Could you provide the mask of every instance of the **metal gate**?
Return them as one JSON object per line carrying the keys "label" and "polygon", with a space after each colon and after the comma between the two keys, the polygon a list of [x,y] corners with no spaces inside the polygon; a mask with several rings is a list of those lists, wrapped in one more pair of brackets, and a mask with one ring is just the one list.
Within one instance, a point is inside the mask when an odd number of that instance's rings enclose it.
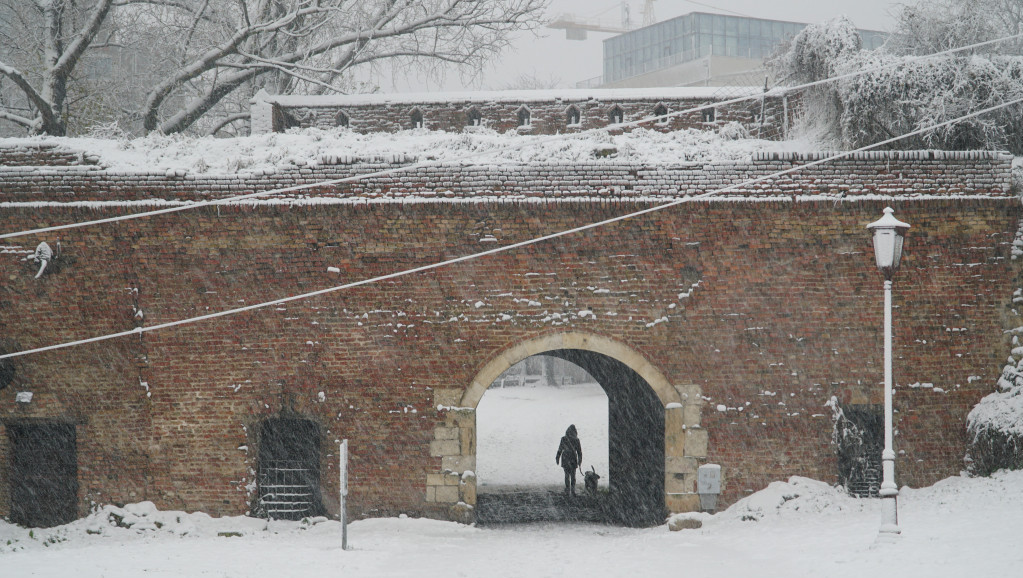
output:
{"label": "metal gate", "polygon": [[50,527],[69,523],[77,518],[78,490],[77,467],[76,431],[73,424],[55,422],[8,424],[7,429],[11,447],[10,518],[12,522],[29,527]]}
{"label": "metal gate", "polygon": [[314,421],[298,418],[272,418],[264,421],[260,432],[258,473],[257,477],[258,495],[257,512],[259,516],[277,519],[298,520],[304,517],[322,515],[324,511],[320,497],[320,429]]}
{"label": "metal gate", "polygon": [[313,515],[313,502],[316,495],[316,489],[313,484],[313,472],[298,461],[286,460],[274,460],[260,466],[259,489],[259,504],[266,517],[277,519],[297,519]]}

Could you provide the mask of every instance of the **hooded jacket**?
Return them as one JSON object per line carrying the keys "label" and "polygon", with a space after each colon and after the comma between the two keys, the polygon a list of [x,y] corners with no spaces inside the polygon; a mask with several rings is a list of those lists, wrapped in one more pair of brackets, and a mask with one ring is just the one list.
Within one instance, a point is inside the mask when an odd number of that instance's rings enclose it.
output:
{"label": "hooded jacket", "polygon": [[582,461],[582,454],[581,445],[575,425],[570,425],[561,439],[556,456],[556,463],[560,463],[561,467],[567,470],[574,470]]}

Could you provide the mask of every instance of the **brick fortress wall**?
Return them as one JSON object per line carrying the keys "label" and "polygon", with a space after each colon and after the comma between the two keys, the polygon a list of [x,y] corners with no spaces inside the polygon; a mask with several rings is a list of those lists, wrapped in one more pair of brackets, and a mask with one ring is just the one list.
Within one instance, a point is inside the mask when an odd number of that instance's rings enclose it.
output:
{"label": "brick fortress wall", "polygon": [[[833,395],[843,404],[881,404],[881,286],[865,228],[889,203],[912,227],[895,293],[897,467],[900,484],[926,485],[962,469],[966,413],[992,388],[1004,357],[1003,316],[1013,291],[1010,248],[1020,215],[1019,200],[1009,193],[1009,158],[995,154],[870,154],[811,171],[741,198],[695,202],[542,244],[405,278],[202,323],[16,359],[16,382],[0,393],[0,423],[49,418],[74,421],[78,429],[80,505],[151,500],[162,507],[232,515],[248,511],[262,419],[295,414],[314,419],[324,431],[321,468],[327,510],[337,513],[335,440],[351,439],[351,513],[357,517],[406,512],[450,518],[452,504],[428,501],[428,476],[440,471],[441,457],[431,455],[431,443],[450,413],[438,407],[437,391],[464,390],[484,364],[524,340],[570,330],[614,339],[639,352],[675,384],[696,384],[702,393],[701,426],[709,435],[706,461],[724,466],[724,506],[774,480],[797,474],[833,482],[837,474],[831,410],[826,405]],[[625,214],[680,191],[704,191],[720,181],[807,161],[803,156],[764,157],[748,165],[646,168],[597,164],[566,167],[459,167],[443,179],[390,180],[350,189],[312,191],[330,199],[221,206],[59,233],[62,255],[40,280],[25,257],[41,240],[56,245],[54,233],[6,241],[0,254],[0,328],[7,347],[23,349],[181,319],[411,268]],[[5,232],[137,211],[123,200],[199,199],[377,168],[376,164],[335,164],[258,177],[117,174],[90,167],[0,169]],[[0,515],[9,512],[8,468],[0,468]],[[15,391],[33,391],[32,404],[15,403]],[[7,464],[7,436],[0,430],[0,463]],[[498,172],[501,184],[472,181]]]}
{"label": "brick fortress wall", "polygon": [[[405,99],[391,95],[377,97],[370,95],[321,97],[257,96],[252,105],[252,133],[280,132],[290,128],[327,128],[344,125],[359,133],[390,132],[418,128],[456,132],[476,125],[502,132],[515,132],[519,134],[566,134],[683,111],[689,111],[662,120],[644,123],[643,128],[665,132],[687,129],[714,129],[735,121],[747,129],[752,136],[769,139],[782,137],[793,119],[792,107],[800,100],[794,95],[775,91],[745,101],[722,104],[727,98],[702,89],[700,95],[683,95],[684,89],[673,96],[668,88],[657,96],[638,91],[591,90],[587,91],[526,91],[520,94],[512,91],[489,97],[474,95],[462,98],[444,94],[444,100],[432,101],[417,96]],[[528,113],[528,122],[521,114]]]}

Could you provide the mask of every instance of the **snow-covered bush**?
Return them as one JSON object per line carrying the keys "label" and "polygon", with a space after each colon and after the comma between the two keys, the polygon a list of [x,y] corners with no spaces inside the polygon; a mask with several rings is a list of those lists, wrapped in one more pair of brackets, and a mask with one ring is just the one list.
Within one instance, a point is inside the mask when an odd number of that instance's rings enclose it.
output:
{"label": "snow-covered bush", "polygon": [[[862,52],[848,59],[840,68],[841,72],[867,71],[862,74],[839,82],[835,88],[842,109],[840,131],[845,145],[854,148],[881,141],[925,127],[935,125],[1012,100],[1023,98],[1023,58],[1003,55],[979,56],[952,56],[925,60],[879,52]],[[990,149],[1008,149],[1017,154],[1023,153],[1023,106],[1015,105],[901,140],[892,146],[905,149],[934,148],[952,150]]]}
{"label": "snow-covered bush", "polygon": [[[842,16],[822,23],[808,25],[766,61],[767,66],[783,84],[805,84],[834,76],[837,68],[861,50],[861,40],[854,24]],[[802,115],[802,121],[823,124],[836,134],[842,113],[842,104],[833,84],[826,84],[805,89],[802,96],[804,110],[811,114]]]}
{"label": "snow-covered bush", "polygon": [[[967,458],[969,472],[979,475],[989,475],[998,469],[1023,469],[1023,345],[1020,338],[1023,333],[1023,325],[1009,332],[1012,340],[1011,353],[997,383],[997,390],[983,398],[968,415],[967,424],[970,445]],[[1012,261],[1018,261],[1023,255],[1023,226],[1017,232],[1012,249]],[[1023,304],[1023,287],[1014,292],[1012,301],[1014,314],[1020,316],[1016,308]],[[1023,274],[1016,279],[1023,286]]]}
{"label": "snow-covered bush", "polygon": [[[786,47],[767,62],[782,83],[794,84],[854,73],[861,73],[843,80],[811,88],[805,96],[800,124],[803,132],[825,133],[825,140],[837,141],[843,147],[856,148],[889,139],[1023,97],[1023,59],[1012,45],[998,45],[930,58],[918,56],[964,46],[1010,33],[977,2],[948,0],[938,3],[928,2],[902,8],[893,38],[882,50],[861,51],[855,27],[846,19],[836,19],[822,25],[808,26]],[[1018,104],[895,142],[889,148],[915,149],[934,148],[950,150],[1003,149],[1023,155],[1023,106]]]}

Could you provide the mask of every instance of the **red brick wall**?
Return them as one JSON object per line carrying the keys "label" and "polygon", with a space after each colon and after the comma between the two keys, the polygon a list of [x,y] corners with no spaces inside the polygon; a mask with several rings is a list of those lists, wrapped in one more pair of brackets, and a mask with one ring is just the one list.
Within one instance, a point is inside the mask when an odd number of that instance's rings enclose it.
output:
{"label": "red brick wall", "polygon": [[[991,198],[819,199],[811,184],[768,201],[721,200],[692,203],[534,246],[421,274],[202,323],[16,359],[17,382],[0,393],[0,422],[41,417],[63,417],[78,422],[82,512],[94,503],[152,500],[160,507],[234,514],[247,511],[259,420],[286,410],[307,416],[324,426],[323,481],[329,509],[336,512],[336,440],[351,439],[351,508],[355,517],[400,512],[446,515],[424,502],[426,473],[438,471],[439,459],[428,456],[433,427],[442,422],[432,390],[467,386],[485,362],[524,339],[568,329],[604,335],[639,351],[674,383],[697,383],[707,398],[702,421],[710,434],[710,461],[724,466],[726,505],[772,481],[796,474],[836,481],[830,397],[845,403],[881,403],[881,286],[865,228],[889,203],[912,227],[895,287],[896,415],[899,484],[924,485],[960,471],[965,447],[965,414],[992,388],[1005,356],[1002,316],[1014,290],[1009,248],[1021,214],[1019,201],[997,187],[1008,172],[997,161],[978,159],[963,172],[940,173],[922,161],[910,166]],[[19,350],[160,323],[301,293],[464,255],[645,208],[650,203],[612,196],[582,202],[511,202],[268,204],[213,208],[61,232],[62,257],[39,279],[23,255],[42,239],[55,246],[56,233],[7,241],[0,257],[0,335]],[[126,207],[0,205],[4,231],[120,214]],[[854,191],[871,191],[890,174],[892,164],[875,162],[876,171],[848,168],[820,188],[848,182]],[[195,179],[164,179],[151,186],[127,183],[114,196],[193,195]],[[31,199],[65,199],[65,189],[100,195],[79,171],[57,183],[31,188]],[[7,512],[7,467],[0,467],[0,515]],[[32,404],[15,404],[15,391],[34,391]],[[0,430],[0,460],[5,457],[7,438]]]}

